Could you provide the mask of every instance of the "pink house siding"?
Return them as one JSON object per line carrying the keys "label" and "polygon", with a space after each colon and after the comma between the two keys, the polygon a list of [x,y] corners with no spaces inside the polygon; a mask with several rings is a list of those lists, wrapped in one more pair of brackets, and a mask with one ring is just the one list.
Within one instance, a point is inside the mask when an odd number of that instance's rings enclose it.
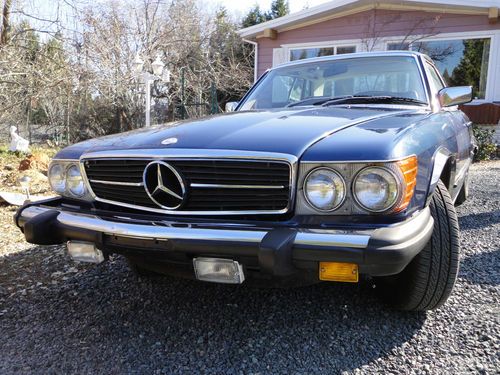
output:
{"label": "pink house siding", "polygon": [[[365,39],[376,36],[376,38],[407,35],[411,30],[411,34],[437,34],[458,32],[462,33],[477,31],[500,30],[500,23],[490,24],[487,16],[466,15],[410,11],[400,12],[384,10],[371,10],[347,16],[279,33],[277,39],[258,38],[259,48],[258,71],[259,76],[272,66],[273,58],[273,48],[279,48],[283,45],[291,44],[348,40],[359,39]],[[375,28],[369,26],[375,18]]]}

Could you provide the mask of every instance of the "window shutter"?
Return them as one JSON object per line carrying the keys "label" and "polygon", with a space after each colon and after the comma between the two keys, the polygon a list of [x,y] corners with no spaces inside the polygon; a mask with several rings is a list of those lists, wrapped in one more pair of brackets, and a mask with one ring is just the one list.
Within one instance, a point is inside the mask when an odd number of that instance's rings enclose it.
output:
{"label": "window shutter", "polygon": [[283,48],[273,48],[273,59],[272,66],[274,67],[276,66],[284,63],[288,61],[287,60],[285,56],[285,49]]}

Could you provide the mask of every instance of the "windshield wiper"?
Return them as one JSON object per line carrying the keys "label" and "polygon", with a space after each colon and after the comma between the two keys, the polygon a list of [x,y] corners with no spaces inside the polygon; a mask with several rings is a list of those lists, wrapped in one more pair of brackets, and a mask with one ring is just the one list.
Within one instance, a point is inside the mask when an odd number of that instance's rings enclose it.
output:
{"label": "windshield wiper", "polygon": [[320,105],[330,101],[348,98],[352,98],[352,95],[343,95],[345,96],[327,97],[313,97],[308,98],[298,101],[287,104],[285,107],[286,108],[303,105]]}
{"label": "windshield wiper", "polygon": [[287,108],[298,106],[313,105],[320,105],[325,106],[343,104],[354,104],[377,103],[405,103],[422,106],[427,106],[426,102],[416,99],[404,97],[390,96],[377,96],[355,95],[343,95],[345,96],[308,98],[296,102],[290,103],[284,107]]}
{"label": "windshield wiper", "polygon": [[339,98],[335,98],[322,103],[322,106],[336,105],[341,104],[354,104],[377,103],[406,103],[410,104],[423,106],[427,106],[426,102],[416,99],[404,97],[388,96],[371,96],[353,95]]}

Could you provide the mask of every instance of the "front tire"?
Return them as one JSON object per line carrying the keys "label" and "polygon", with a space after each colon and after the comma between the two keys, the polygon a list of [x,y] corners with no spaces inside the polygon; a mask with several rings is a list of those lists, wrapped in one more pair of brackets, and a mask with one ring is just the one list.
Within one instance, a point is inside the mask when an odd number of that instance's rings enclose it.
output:
{"label": "front tire", "polygon": [[376,285],[384,300],[397,309],[412,311],[424,311],[439,308],[448,298],[455,283],[459,268],[459,229],[457,215],[451,198],[444,184],[439,181],[430,203],[431,216],[434,220],[433,234],[426,246],[400,274],[378,278]]}

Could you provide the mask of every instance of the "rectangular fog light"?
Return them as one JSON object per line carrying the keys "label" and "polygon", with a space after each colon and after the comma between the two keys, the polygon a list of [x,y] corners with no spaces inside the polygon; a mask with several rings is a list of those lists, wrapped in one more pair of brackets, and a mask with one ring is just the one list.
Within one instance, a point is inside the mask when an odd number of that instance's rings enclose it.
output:
{"label": "rectangular fog light", "polygon": [[68,241],[67,244],[68,253],[74,261],[77,261],[91,263],[100,263],[104,261],[104,256],[101,250],[97,249],[94,243],[86,242],[72,241]]}
{"label": "rectangular fog light", "polygon": [[193,262],[196,278],[202,281],[233,284],[241,284],[244,280],[244,275],[242,265],[235,261],[229,259],[209,258],[194,258]]}
{"label": "rectangular fog light", "polygon": [[328,281],[351,282],[358,282],[359,277],[358,272],[358,265],[350,263],[326,262],[320,262],[319,267],[319,276],[320,280]]}

